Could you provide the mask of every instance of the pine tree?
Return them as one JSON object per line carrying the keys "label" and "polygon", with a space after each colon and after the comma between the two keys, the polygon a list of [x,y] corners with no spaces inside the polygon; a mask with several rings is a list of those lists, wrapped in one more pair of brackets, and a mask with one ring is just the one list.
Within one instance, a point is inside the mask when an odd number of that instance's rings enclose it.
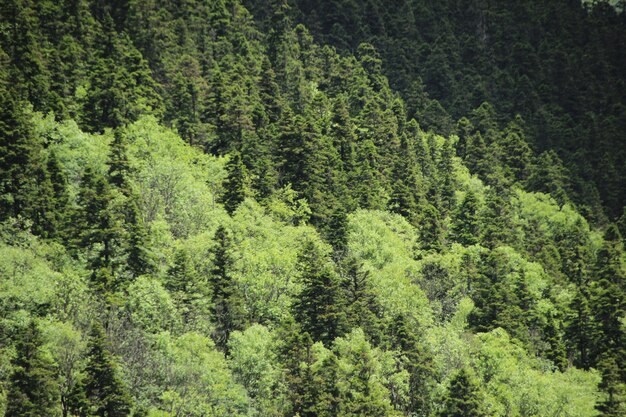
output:
{"label": "pine tree", "polygon": [[0,73],[0,219],[5,220],[10,217],[22,217],[33,221],[33,230],[36,234],[45,235],[48,227],[48,218],[53,210],[52,203],[53,199],[52,186],[48,174],[43,151],[43,140],[33,131],[29,113],[25,108],[27,104],[17,99],[17,91],[4,85],[8,82],[6,74]]}
{"label": "pine tree", "polygon": [[132,406],[132,399],[124,384],[121,380],[118,371],[118,366],[114,358],[107,348],[107,341],[102,327],[96,324],[92,327],[88,350],[84,386],[88,409],[83,412],[90,416],[99,417],[128,417]]}
{"label": "pine tree", "polygon": [[143,219],[138,206],[137,197],[133,195],[127,200],[126,226],[128,230],[127,235],[128,235],[126,263],[131,276],[135,278],[141,275],[149,274],[154,271],[156,266],[150,246],[149,237],[143,222]]}
{"label": "pine tree", "polygon": [[419,220],[420,232],[420,241],[422,242],[424,250],[438,250],[442,247],[443,233],[443,228],[441,222],[441,213],[433,204],[421,202]]}
{"label": "pine tree", "polygon": [[245,323],[245,312],[243,299],[232,275],[233,269],[233,246],[232,239],[224,226],[219,226],[214,236],[215,245],[211,251],[213,258],[213,267],[211,271],[209,280],[212,290],[211,299],[212,303],[211,312],[215,321],[215,331],[213,337],[217,346],[225,351],[230,333],[235,330],[241,330]]}
{"label": "pine tree", "polygon": [[345,210],[341,206],[332,214],[325,231],[326,239],[331,245],[337,257],[342,257],[348,249],[348,218]]}
{"label": "pine tree", "polygon": [[249,181],[246,167],[243,162],[241,156],[237,151],[231,157],[226,166],[227,176],[223,184],[224,190],[224,194],[222,198],[226,211],[232,215],[236,209],[244,200],[249,194]]}
{"label": "pine tree", "polygon": [[475,245],[479,242],[480,234],[480,224],[478,216],[478,201],[475,194],[472,190],[469,190],[464,197],[455,214],[451,229],[451,236],[453,240],[465,246]]}
{"label": "pine tree", "polygon": [[41,333],[35,321],[31,320],[27,327],[23,330],[16,344],[17,357],[12,361],[13,371],[9,379],[6,401],[6,416],[35,417],[45,417],[55,415],[59,407],[59,392],[54,365],[42,351],[43,341]]}
{"label": "pine tree", "polygon": [[301,282],[303,287],[294,304],[294,316],[302,327],[302,331],[308,333],[314,341],[322,341],[325,345],[329,346],[335,338],[342,335],[345,326],[344,301],[339,279],[333,268],[332,263],[317,245],[312,241],[308,241],[300,253],[298,262]]}
{"label": "pine tree", "polygon": [[570,350],[574,351],[574,365],[584,369],[589,369],[592,365],[590,354],[593,348],[593,344],[595,329],[591,310],[589,306],[589,297],[587,289],[583,287],[578,288],[569,306],[570,316],[566,332],[567,339],[571,345]]}
{"label": "pine tree", "polygon": [[600,412],[602,417],[618,417],[623,416],[626,412],[626,384],[623,377],[623,366],[620,366],[620,359],[623,365],[624,356],[617,358],[609,354],[604,354],[599,360],[597,366],[602,376],[602,379],[599,387],[605,394],[604,398],[596,405],[596,409]]}
{"label": "pine tree", "polygon": [[397,315],[393,320],[390,327],[391,343],[391,347],[401,353],[401,360],[402,364],[409,374],[409,404],[407,404],[407,411],[415,413],[419,415],[429,415],[432,410],[432,402],[430,397],[436,381],[436,372],[434,366],[434,358],[432,352],[420,341],[421,335],[418,331],[415,331],[414,326],[408,317],[401,315]]}
{"label": "pine tree", "polygon": [[127,154],[127,146],[125,134],[121,128],[117,128],[114,133],[114,138],[110,146],[110,152],[107,164],[108,164],[108,179],[110,184],[118,188],[124,195],[129,195],[131,191],[130,178],[131,169]]}
{"label": "pine tree", "polygon": [[375,344],[380,343],[382,330],[382,325],[381,321],[382,311],[374,290],[370,281],[369,272],[363,269],[363,266],[355,257],[349,256],[343,261],[341,269],[342,275],[341,285],[345,294],[346,306],[345,310],[346,317],[346,321],[348,329],[359,327],[367,334],[369,340]]}
{"label": "pine tree", "polygon": [[66,176],[55,153],[51,152],[48,157],[47,166],[48,173],[52,186],[53,192],[52,207],[52,211],[48,217],[49,227],[48,236],[55,238],[66,238],[68,224],[69,218],[68,214],[69,210],[69,194]]}
{"label": "pine tree", "polygon": [[442,417],[481,417],[486,415],[479,397],[479,389],[477,384],[469,372],[464,367],[452,378],[447,397],[445,398],[444,407],[439,415]]}

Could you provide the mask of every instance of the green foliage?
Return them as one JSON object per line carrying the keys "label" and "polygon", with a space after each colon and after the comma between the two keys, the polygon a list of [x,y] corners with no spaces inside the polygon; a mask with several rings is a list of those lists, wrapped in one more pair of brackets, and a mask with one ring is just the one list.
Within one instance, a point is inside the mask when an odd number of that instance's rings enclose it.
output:
{"label": "green foliage", "polygon": [[233,330],[241,330],[245,323],[245,314],[243,302],[240,292],[232,276],[234,259],[233,258],[233,246],[232,239],[229,233],[223,226],[219,226],[214,235],[215,245],[211,252],[213,259],[213,266],[210,272],[209,282],[211,286],[211,312],[215,321],[216,327],[213,337],[217,346],[222,349],[226,349],[229,335]]}
{"label": "green foliage", "polygon": [[445,401],[444,408],[440,415],[443,417],[478,417],[486,415],[481,404],[478,392],[478,385],[465,368],[463,368],[453,377],[450,383],[449,392]]}
{"label": "green foliage", "polygon": [[36,322],[32,319],[27,328],[22,330],[22,334],[18,336],[16,346],[17,355],[13,361],[13,372],[9,380],[6,411],[7,415],[32,416],[44,416],[55,415],[57,411],[59,388],[55,376],[54,365],[48,353],[43,351],[43,338]]}
{"label": "green foliage", "polygon": [[132,399],[124,383],[120,378],[118,365],[107,347],[107,341],[103,329],[98,325],[93,325],[91,332],[87,355],[87,363],[85,369],[85,378],[83,382],[86,400],[85,409],[81,411],[89,415],[103,417],[107,416],[120,417],[129,415],[132,405]]}
{"label": "green foliage", "polygon": [[[0,415],[272,416],[527,415],[580,417],[623,415],[625,346],[623,221],[624,123],[623,12],[602,2],[535,5],[527,0],[469,4],[454,2],[399,2],[385,6],[369,0],[273,1],[43,1],[13,0],[1,5],[0,29]],[[44,337],[28,327],[36,321]]]}
{"label": "green foliage", "polygon": [[342,335],[345,331],[346,319],[344,312],[345,299],[340,284],[340,280],[334,269],[334,266],[328,256],[327,249],[310,240],[303,247],[298,260],[298,266],[302,288],[293,307],[293,315],[302,327],[303,332],[307,332],[314,341],[321,341],[328,346],[337,337]]}

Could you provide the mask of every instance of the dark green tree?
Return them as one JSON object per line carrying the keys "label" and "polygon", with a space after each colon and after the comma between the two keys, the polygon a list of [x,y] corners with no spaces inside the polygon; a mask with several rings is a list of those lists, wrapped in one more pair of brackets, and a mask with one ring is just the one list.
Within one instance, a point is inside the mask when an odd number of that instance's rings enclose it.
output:
{"label": "dark green tree", "polygon": [[139,209],[138,204],[137,197],[133,195],[128,198],[126,205],[126,222],[127,232],[126,265],[132,277],[135,278],[141,275],[149,274],[155,270],[156,266],[154,256],[150,248],[150,243],[148,233],[144,224],[142,214]]}
{"label": "dark green tree", "polygon": [[313,241],[307,241],[301,251],[298,260],[302,290],[297,296],[293,306],[293,314],[302,327],[303,332],[308,333],[314,341],[322,341],[325,345],[329,346],[335,338],[343,334],[345,327],[344,299],[339,278],[334,269],[332,262]]}
{"label": "dark green tree", "polygon": [[475,194],[472,190],[469,190],[464,197],[455,214],[450,233],[452,239],[461,244],[467,246],[477,244],[480,238],[480,223],[478,215],[479,203]]}
{"label": "dark green tree", "polygon": [[88,350],[84,386],[88,408],[82,412],[89,416],[100,417],[129,417],[132,406],[132,399],[126,387],[120,378],[118,366],[114,357],[110,352],[107,346],[107,339],[101,326],[97,324],[92,327]]}
{"label": "dark green tree", "polygon": [[243,162],[241,156],[237,151],[231,157],[226,166],[227,176],[223,184],[224,190],[222,201],[227,212],[232,215],[236,209],[244,200],[249,194],[249,180],[246,167]]}
{"label": "dark green tree", "polygon": [[114,138],[110,145],[110,151],[107,164],[108,166],[108,179],[111,185],[116,187],[125,194],[128,195],[131,191],[130,177],[131,169],[127,154],[127,140],[123,128],[117,128],[114,133]]}
{"label": "dark green tree", "polygon": [[232,275],[233,271],[234,257],[233,251],[234,247],[231,236],[224,226],[219,226],[214,236],[215,244],[211,250],[213,266],[210,272],[209,282],[212,290],[211,297],[211,312],[215,321],[215,330],[213,335],[216,345],[222,349],[226,349],[229,336],[232,331],[243,329],[246,319],[243,298]]}
{"label": "dark green tree", "polygon": [[588,289],[584,288],[578,288],[569,306],[570,315],[566,329],[566,337],[570,345],[570,350],[574,352],[574,364],[584,369],[589,369],[592,365],[590,354],[593,349],[593,344],[595,332],[595,325],[589,303]]}
{"label": "dark green tree", "polygon": [[342,263],[340,268],[341,274],[341,285],[345,293],[346,308],[345,306],[346,323],[349,329],[358,327],[362,328],[369,339],[375,345],[380,343],[382,334],[382,308],[379,303],[375,292],[370,281],[369,273],[357,259],[349,255]]}
{"label": "dark green tree", "polygon": [[478,386],[470,372],[463,368],[451,379],[449,390],[444,402],[444,409],[438,414],[442,417],[481,417],[486,415],[480,399]]}
{"label": "dark green tree", "polygon": [[409,403],[402,406],[405,412],[416,413],[419,415],[429,415],[433,409],[433,403],[431,396],[434,387],[436,383],[436,371],[434,365],[434,356],[421,340],[423,335],[417,330],[416,326],[410,318],[402,315],[397,315],[393,320],[390,327],[391,348],[402,353],[400,358],[402,364],[409,374]]}
{"label": "dark green tree", "polygon": [[42,350],[44,342],[40,331],[35,321],[31,320],[27,327],[22,331],[17,340],[16,347],[17,356],[12,360],[13,371],[9,379],[6,401],[6,416],[40,417],[55,415],[60,405],[59,388],[57,384],[56,375],[54,364]]}
{"label": "dark green tree", "polygon": [[601,401],[597,403],[596,407],[602,417],[616,417],[623,416],[626,411],[626,384],[623,377],[623,366],[620,366],[620,360],[623,364],[623,358],[616,358],[609,353],[601,356],[597,365],[602,377],[599,387],[604,393],[604,397]]}

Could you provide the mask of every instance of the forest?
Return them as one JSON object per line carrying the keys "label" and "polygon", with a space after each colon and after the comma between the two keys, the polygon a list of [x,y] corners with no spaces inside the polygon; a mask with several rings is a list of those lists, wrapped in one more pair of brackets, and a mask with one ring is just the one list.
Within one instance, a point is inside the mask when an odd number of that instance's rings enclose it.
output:
{"label": "forest", "polygon": [[596,0],[0,0],[0,417],[626,417],[626,1]]}

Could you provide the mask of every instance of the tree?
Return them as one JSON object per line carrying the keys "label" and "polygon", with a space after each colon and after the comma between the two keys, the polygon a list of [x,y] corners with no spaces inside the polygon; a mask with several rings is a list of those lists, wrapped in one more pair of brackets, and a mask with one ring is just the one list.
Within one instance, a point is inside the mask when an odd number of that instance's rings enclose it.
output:
{"label": "tree", "polygon": [[111,143],[109,156],[107,164],[108,166],[108,179],[110,184],[118,188],[123,193],[126,195],[130,194],[131,190],[130,177],[131,169],[127,154],[127,143],[125,133],[122,128],[119,128],[114,130],[114,138]]}
{"label": "tree", "polygon": [[225,191],[222,200],[224,207],[228,213],[232,215],[236,209],[244,200],[249,194],[249,180],[246,168],[239,153],[235,152],[231,157],[226,165],[227,177],[224,182],[223,186]]}
{"label": "tree", "polygon": [[473,245],[479,243],[480,233],[480,224],[478,216],[478,201],[475,193],[471,190],[469,190],[464,197],[455,214],[451,229],[451,236],[453,240],[465,246]]}
{"label": "tree", "polygon": [[584,369],[589,369],[592,365],[590,355],[593,348],[593,343],[595,331],[595,325],[589,305],[589,297],[587,288],[578,288],[569,306],[570,316],[566,332],[567,339],[571,345],[570,350],[574,351],[574,364]]}
{"label": "tree", "polygon": [[150,244],[148,234],[144,225],[142,215],[139,210],[137,197],[133,195],[127,199],[127,209],[126,222],[128,230],[127,255],[126,265],[132,277],[136,278],[141,275],[148,274],[154,271],[156,266],[154,261],[154,257],[150,248]]}
{"label": "tree", "polygon": [[212,290],[211,297],[212,304],[211,312],[215,321],[215,329],[213,337],[217,346],[226,351],[229,334],[235,330],[242,330],[245,323],[245,312],[243,299],[232,275],[234,262],[232,238],[224,226],[219,226],[214,236],[214,245],[210,252],[213,258],[213,266],[210,272],[209,282]]}
{"label": "tree", "polygon": [[449,390],[444,402],[444,407],[440,414],[441,417],[481,417],[487,415],[484,411],[479,395],[479,389],[477,384],[471,374],[464,367],[451,379]]}
{"label": "tree", "polygon": [[342,262],[341,273],[341,285],[345,294],[346,306],[346,322],[349,329],[359,327],[363,329],[368,336],[368,339],[374,343],[379,343],[382,335],[382,325],[381,321],[382,311],[374,290],[370,281],[369,271],[364,270],[362,263],[353,256],[349,256]]}
{"label": "tree", "polygon": [[43,341],[41,333],[35,321],[31,319],[30,323],[22,332],[16,344],[17,357],[12,361],[13,371],[10,377],[8,386],[6,416],[40,417],[55,415],[59,407],[59,391],[54,364],[42,349]]}
{"label": "tree", "polygon": [[99,324],[94,324],[92,328],[88,345],[87,364],[85,370],[84,388],[87,400],[87,410],[82,411],[88,415],[96,417],[128,417],[132,406],[132,398],[120,378],[117,363],[108,349],[106,337],[102,328]]}
{"label": "tree", "polygon": [[420,340],[422,336],[419,331],[415,331],[415,324],[407,317],[403,315],[397,315],[393,320],[390,327],[391,347],[401,353],[400,361],[409,374],[409,402],[407,411],[413,412],[419,415],[430,415],[432,408],[432,402],[430,397],[435,385],[436,372],[434,366],[434,358],[432,352]]}
{"label": "tree", "polygon": [[323,341],[328,347],[335,338],[343,333],[345,324],[344,301],[339,278],[334,270],[332,263],[322,249],[314,241],[308,240],[300,253],[298,261],[298,267],[302,284],[302,290],[297,296],[293,306],[294,316],[301,326],[303,331],[309,334],[314,341]]}

